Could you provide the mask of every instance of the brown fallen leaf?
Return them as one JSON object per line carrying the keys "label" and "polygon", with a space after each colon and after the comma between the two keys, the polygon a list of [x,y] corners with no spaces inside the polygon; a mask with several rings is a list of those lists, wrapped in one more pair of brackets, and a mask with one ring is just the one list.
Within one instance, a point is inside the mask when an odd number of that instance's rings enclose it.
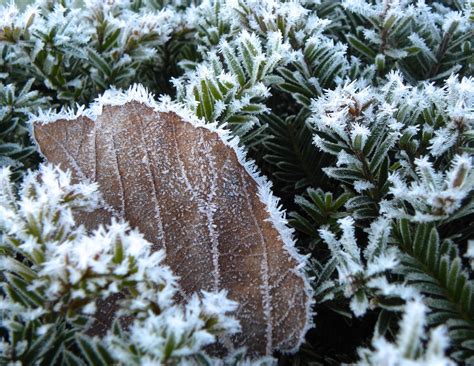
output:
{"label": "brown fallen leaf", "polygon": [[[180,278],[179,282],[185,297],[199,290],[214,291],[224,288],[229,291],[229,297],[240,304],[237,315],[243,331],[232,340],[219,340],[227,348],[246,346],[252,356],[269,355],[273,350],[292,351],[297,349],[311,323],[311,289],[303,271],[304,260],[295,250],[291,233],[266,180],[257,173],[252,163],[245,161],[244,153],[226,131],[213,124],[204,124],[170,101],[155,102],[143,87],[135,86],[125,93],[110,90],[88,110],[81,109],[75,114],[65,112],[55,115],[41,115],[33,121],[34,137],[41,152],[47,160],[71,171],[77,180],[97,182],[104,197],[104,207],[78,220],[90,228],[109,222],[112,216],[127,220],[132,226],[138,228],[156,248],[163,248],[166,252],[167,263]],[[102,312],[102,322],[106,328],[115,314],[105,303]]]}

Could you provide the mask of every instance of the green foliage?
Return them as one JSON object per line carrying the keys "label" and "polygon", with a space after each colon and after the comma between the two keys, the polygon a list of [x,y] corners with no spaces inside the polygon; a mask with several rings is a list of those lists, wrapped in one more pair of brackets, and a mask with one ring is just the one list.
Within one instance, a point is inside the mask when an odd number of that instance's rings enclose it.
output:
{"label": "green foliage", "polygon": [[470,341],[474,338],[474,282],[470,277],[469,272],[463,262],[458,249],[451,239],[441,240],[435,227],[431,224],[412,225],[408,220],[402,219],[395,224],[394,237],[398,246],[403,252],[401,263],[395,272],[401,275],[411,285],[419,289],[426,297],[426,304],[434,310],[427,318],[430,325],[436,326],[442,324],[446,324],[448,328],[448,333],[455,351],[452,356],[459,360],[466,360],[467,364],[474,360],[474,350]]}
{"label": "green foliage", "polygon": [[15,169],[24,169],[31,166],[31,155],[35,152],[34,148],[30,146],[30,139],[27,126],[25,123],[28,117],[28,113],[33,111],[36,108],[46,103],[47,97],[40,97],[39,92],[35,90],[31,90],[34,80],[30,78],[19,91],[14,84],[10,84],[6,85],[0,84],[0,99],[2,107],[0,110],[0,167],[9,165]]}
{"label": "green foliage", "polygon": [[430,6],[424,3],[406,2],[399,4],[379,1],[371,2],[367,1],[359,2],[341,1],[341,6],[332,11],[340,14],[341,24],[340,28],[336,28],[340,33],[343,28],[350,49],[350,53],[362,58],[366,62],[374,67],[379,75],[385,75],[388,71],[396,69],[400,70],[405,78],[411,82],[415,82],[419,80],[429,80],[440,81],[453,73],[457,73],[461,75],[469,75],[473,72],[474,59],[472,38],[474,34],[472,29],[466,21],[470,14],[469,2],[453,2],[453,4],[434,4]]}
{"label": "green foliage", "polygon": [[[307,188],[304,196],[296,196],[295,203],[304,211],[303,215],[295,211],[290,213],[290,221],[291,225],[301,232],[315,239],[320,238],[316,228],[326,225],[335,230],[336,220],[348,215],[342,209],[349,199],[351,194],[344,193],[335,198],[331,192],[324,192],[320,189]],[[310,249],[315,249],[311,245]]]}
{"label": "green foliage", "polygon": [[384,338],[380,337],[374,337],[372,344],[372,349],[359,349],[358,351],[361,358],[360,364],[380,364],[384,363],[395,364],[440,364],[452,366],[455,363],[444,355],[448,347],[448,339],[443,327],[437,327],[430,332],[429,337],[426,337],[426,315],[427,309],[421,302],[413,301],[406,305],[405,312],[400,323],[400,329],[393,344],[389,342]]}
{"label": "green foliage", "polygon": [[269,110],[263,102],[270,95],[267,88],[273,81],[271,74],[278,64],[284,63],[282,55],[286,47],[278,33],[270,34],[264,44],[253,34],[243,31],[237,36],[236,40],[230,43],[221,41],[218,53],[212,52],[208,57],[208,61],[200,64],[197,69],[189,72],[176,82],[178,93],[177,99],[185,104],[201,118],[209,122],[218,121],[222,124],[227,124],[236,134],[243,135],[255,126],[259,126],[258,116]]}
{"label": "green foliage", "polygon": [[[243,0],[176,1],[140,0],[131,2],[87,1],[83,8],[68,1],[41,1],[40,9],[26,8],[22,14],[7,6],[1,10],[0,31],[0,166],[10,165],[14,179],[39,162],[28,135],[28,116],[38,110],[86,104],[112,85],[121,89],[139,81],[156,94],[167,93],[205,121],[229,127],[272,182],[295,231],[299,250],[310,257],[308,267],[314,291],[316,326],[297,355],[279,355],[283,365],[357,363],[384,364],[383,351],[397,362],[446,362],[444,352],[461,364],[474,362],[473,244],[474,178],[472,171],[474,144],[473,120],[474,14],[472,1],[302,0],[297,1]],[[83,315],[69,318],[63,314],[46,330],[42,318],[23,319],[13,309],[0,315],[12,322],[12,348],[21,360],[49,364],[60,361],[72,365],[111,363],[103,344],[89,337],[73,335],[84,323]],[[44,302],[44,296],[28,289],[31,278],[30,258],[23,253],[2,276],[6,284],[2,294],[27,308]],[[118,350],[136,342],[115,329]],[[198,353],[190,362],[203,365],[212,361]],[[245,363],[245,353],[237,353],[229,364]],[[402,338],[409,333],[414,346],[407,350]],[[133,350],[132,364],[143,355],[138,347]],[[12,255],[11,248],[0,247],[0,256]]]}
{"label": "green foliage", "polygon": [[327,155],[319,154],[312,142],[313,136],[311,127],[305,123],[310,113],[306,110],[302,110],[298,115],[293,115],[283,119],[274,114],[264,114],[259,118],[266,126],[265,132],[270,138],[264,142],[265,149],[263,158],[276,181],[281,185],[281,190],[285,192],[289,192],[293,195],[302,189],[310,185],[318,183],[320,185],[325,184],[321,177],[321,172],[318,168],[327,164],[329,159]]}

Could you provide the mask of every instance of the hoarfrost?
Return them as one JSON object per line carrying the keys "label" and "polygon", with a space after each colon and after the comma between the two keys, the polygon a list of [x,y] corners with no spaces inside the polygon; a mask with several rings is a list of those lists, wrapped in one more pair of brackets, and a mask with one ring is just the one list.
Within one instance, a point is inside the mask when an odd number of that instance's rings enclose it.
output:
{"label": "hoarfrost", "polygon": [[186,298],[198,290],[211,291],[227,289],[231,298],[240,304],[237,314],[243,330],[233,341],[235,347],[247,346],[252,355],[270,354],[275,349],[291,351],[297,348],[310,324],[311,289],[302,269],[305,261],[295,250],[292,235],[266,180],[258,174],[252,162],[246,161],[244,152],[239,148],[237,139],[231,137],[227,131],[198,120],[189,112],[165,98],[158,104],[142,87],[134,86],[127,92],[111,91],[105,94],[88,110],[81,110],[81,116],[67,112],[49,116],[38,116],[34,125],[34,136],[43,154],[51,161],[73,170],[77,179],[99,183],[106,205],[81,221],[92,227],[109,221],[113,215],[106,208],[110,206],[114,211],[123,211],[125,219],[144,234],[145,238],[153,243],[153,249],[166,249],[166,261],[180,278],[180,285]]}

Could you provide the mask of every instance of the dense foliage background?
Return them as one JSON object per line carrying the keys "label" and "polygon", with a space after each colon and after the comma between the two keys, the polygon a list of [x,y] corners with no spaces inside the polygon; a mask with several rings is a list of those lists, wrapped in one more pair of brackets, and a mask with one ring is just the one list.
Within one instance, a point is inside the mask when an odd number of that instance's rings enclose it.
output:
{"label": "dense foliage background", "polygon": [[[40,109],[73,108],[88,103],[111,86],[123,89],[140,82],[156,95],[167,94],[207,121],[226,125],[241,141],[264,174],[270,178],[295,231],[299,251],[308,255],[315,296],[314,324],[298,354],[277,356],[281,365],[350,363],[387,364],[397,361],[474,363],[474,299],[473,266],[474,250],[472,153],[473,149],[474,98],[473,3],[460,1],[356,0],[326,1],[219,0],[205,1],[86,1],[82,3],[41,0],[19,11],[13,4],[0,9],[0,166],[10,166],[8,182],[21,180],[27,168],[35,169],[40,160],[30,141],[28,119]],[[0,362],[31,362],[35,344],[37,323],[17,319],[15,336],[5,314],[3,323]],[[12,295],[27,275],[16,267],[2,265],[3,302],[22,300]],[[0,228],[3,232],[0,254],[14,257],[25,266],[31,265],[6,239],[7,231],[0,212]],[[12,357],[11,346],[24,340],[23,351]],[[70,363],[81,363],[64,351]],[[81,342],[79,349],[88,351]]]}

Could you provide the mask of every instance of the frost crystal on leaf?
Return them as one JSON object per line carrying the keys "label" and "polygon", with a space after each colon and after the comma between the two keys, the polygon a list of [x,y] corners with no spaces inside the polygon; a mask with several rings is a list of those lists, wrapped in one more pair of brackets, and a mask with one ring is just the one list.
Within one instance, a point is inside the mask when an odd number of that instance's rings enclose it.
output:
{"label": "frost crystal on leaf", "polygon": [[[82,111],[82,116],[63,114],[48,117],[38,116],[34,125],[34,136],[41,151],[48,160],[71,169],[79,181],[92,181],[99,185],[103,198],[101,207],[82,221],[90,227],[108,223],[112,217],[121,217],[140,230],[153,245],[154,250],[161,249],[166,252],[166,262],[180,278],[179,283],[186,297],[199,290],[212,291],[228,289],[230,298],[240,303],[237,314],[242,326],[242,333],[233,338],[234,346],[246,346],[253,355],[269,355],[275,349],[290,351],[297,348],[309,326],[311,296],[307,279],[303,272],[304,258],[296,252],[291,233],[266,180],[258,174],[252,163],[245,161],[243,151],[238,148],[238,141],[224,130],[198,120],[183,109],[164,100],[159,104],[139,85],[124,93],[113,91],[105,94],[88,111]],[[209,307],[216,306],[208,296],[202,305]]]}

